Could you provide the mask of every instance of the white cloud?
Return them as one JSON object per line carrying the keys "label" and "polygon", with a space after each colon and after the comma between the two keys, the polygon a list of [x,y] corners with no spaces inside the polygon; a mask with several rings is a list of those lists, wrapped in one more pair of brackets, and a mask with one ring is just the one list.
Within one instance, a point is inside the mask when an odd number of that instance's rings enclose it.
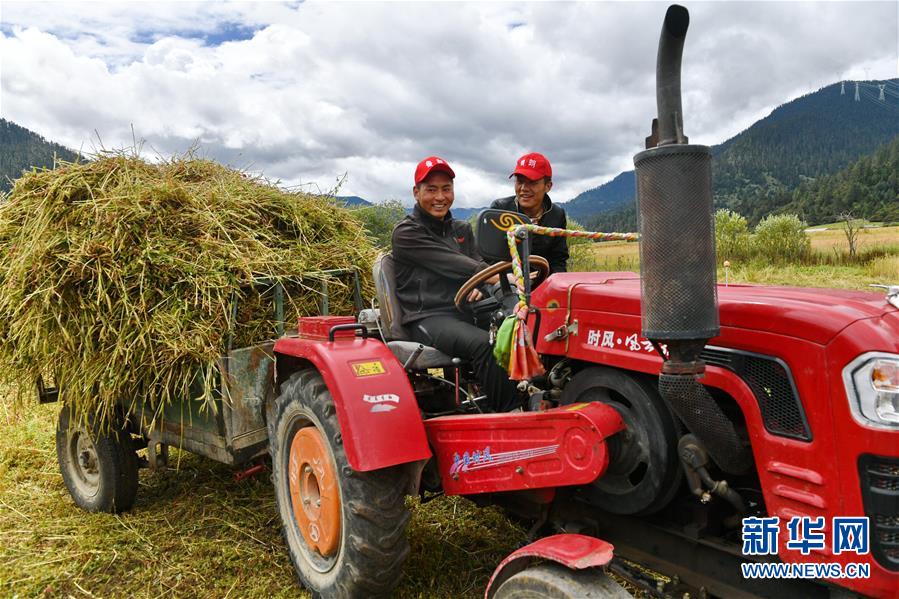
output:
{"label": "white cloud", "polygon": [[[554,198],[563,201],[631,166],[631,156],[640,149],[654,111],[654,60],[665,3],[503,3],[499,4],[343,3],[3,3],[0,39],[0,115],[74,148],[90,148],[98,135],[107,148],[132,144],[132,130],[161,154],[181,153],[199,140],[202,152],[236,166],[259,170],[288,184],[314,183],[327,190],[344,171],[348,176],[342,192],[376,200],[397,198],[410,202],[411,172],[417,159],[435,152],[449,160],[457,171],[457,203],[471,207],[512,192],[507,174],[518,154],[536,149],[548,155],[555,168]],[[844,77],[886,78],[896,76],[897,7],[890,3],[715,3],[691,5],[692,21],[684,56],[684,104],[687,134],[697,143],[718,144],[790,98]],[[236,31],[235,40],[217,43]]]}

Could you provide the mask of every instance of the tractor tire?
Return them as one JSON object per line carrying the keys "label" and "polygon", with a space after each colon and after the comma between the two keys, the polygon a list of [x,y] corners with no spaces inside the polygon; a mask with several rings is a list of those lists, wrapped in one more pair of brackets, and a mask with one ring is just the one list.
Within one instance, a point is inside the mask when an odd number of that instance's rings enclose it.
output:
{"label": "tractor tire", "polygon": [[134,504],[138,487],[138,460],[129,432],[111,429],[104,432],[98,432],[87,426],[73,423],[69,406],[63,406],[58,417],[56,433],[56,450],[59,467],[65,484],[76,505],[89,512],[117,513],[129,510]]}
{"label": "tractor tire", "polygon": [[408,471],[403,465],[370,472],[355,472],[348,463],[332,397],[320,374],[315,369],[304,369],[292,375],[281,387],[281,394],[274,401],[268,422],[275,498],[291,560],[301,582],[315,596],[339,599],[390,596],[401,576],[403,564],[410,549],[404,532],[411,516],[405,505],[405,490],[408,486]]}
{"label": "tractor tire", "polygon": [[545,563],[525,570],[512,576],[501,584],[494,595],[494,599],[629,599],[633,596],[601,570],[594,569],[580,570],[572,570],[559,564]]}
{"label": "tractor tire", "polygon": [[562,404],[598,401],[612,406],[619,412],[627,429],[613,436],[607,441],[610,454],[609,466],[604,475],[582,490],[588,502],[610,513],[626,515],[648,515],[659,511],[669,503],[677,492],[682,478],[682,467],[677,450],[680,431],[676,418],[650,381],[614,368],[595,366],[579,371],[565,387],[561,399]]}

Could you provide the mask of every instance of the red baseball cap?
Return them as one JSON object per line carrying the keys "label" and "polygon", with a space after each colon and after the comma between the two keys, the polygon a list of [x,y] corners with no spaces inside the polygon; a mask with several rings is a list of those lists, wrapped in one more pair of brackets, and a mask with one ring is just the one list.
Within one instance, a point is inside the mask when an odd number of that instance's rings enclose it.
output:
{"label": "red baseball cap", "polygon": [[552,168],[547,158],[541,154],[535,152],[523,155],[517,161],[515,170],[509,177],[516,175],[521,175],[531,180],[537,180],[546,177],[552,177]]}
{"label": "red baseball cap", "polygon": [[415,185],[418,185],[434,171],[442,171],[447,173],[451,178],[455,178],[455,173],[445,160],[436,156],[429,156],[418,163],[415,172],[414,179]]}

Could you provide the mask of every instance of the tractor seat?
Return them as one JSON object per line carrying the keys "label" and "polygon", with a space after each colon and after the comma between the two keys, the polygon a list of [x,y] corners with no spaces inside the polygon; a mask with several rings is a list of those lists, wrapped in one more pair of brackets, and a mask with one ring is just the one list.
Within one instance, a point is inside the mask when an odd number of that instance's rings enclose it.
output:
{"label": "tractor seat", "polygon": [[[380,312],[380,318],[383,326],[382,331],[386,344],[403,365],[421,344],[412,340],[405,328],[401,323],[402,315],[402,309],[395,293],[395,263],[391,254],[381,254],[375,261],[373,268],[373,273]],[[423,350],[416,360],[409,367],[418,369],[454,367],[453,358],[430,346],[424,346]]]}

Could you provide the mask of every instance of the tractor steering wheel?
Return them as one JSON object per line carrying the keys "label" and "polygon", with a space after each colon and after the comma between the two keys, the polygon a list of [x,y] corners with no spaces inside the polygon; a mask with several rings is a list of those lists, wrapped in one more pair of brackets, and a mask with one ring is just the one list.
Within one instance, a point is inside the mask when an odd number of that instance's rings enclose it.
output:
{"label": "tractor steering wheel", "polygon": [[[495,275],[513,270],[511,261],[504,261],[492,265],[476,273],[461,286],[454,299],[457,309],[461,310],[467,304],[467,298],[471,291]],[[548,276],[550,269],[548,262],[545,258],[535,255],[530,255],[529,260],[530,270],[535,270],[538,274],[536,280],[541,280]],[[502,283],[502,277],[500,279]]]}

